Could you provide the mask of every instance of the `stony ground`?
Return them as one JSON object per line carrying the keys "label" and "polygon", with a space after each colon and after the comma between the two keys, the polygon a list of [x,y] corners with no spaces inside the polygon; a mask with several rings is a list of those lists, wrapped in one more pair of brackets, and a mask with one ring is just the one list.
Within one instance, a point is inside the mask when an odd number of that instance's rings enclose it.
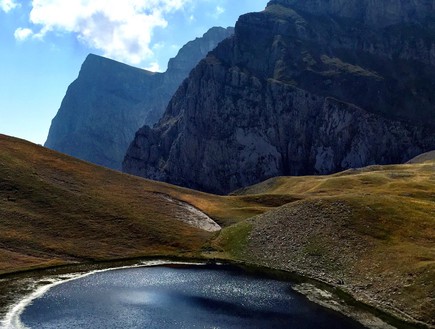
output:
{"label": "stony ground", "polygon": [[[247,222],[252,225],[252,230],[248,236],[245,251],[239,256],[254,263],[268,267],[292,271],[326,282],[348,292],[359,300],[389,312],[407,320],[429,323],[434,327],[435,301],[433,293],[435,288],[433,280],[434,266],[415,266],[405,263],[397,264],[395,258],[400,251],[394,243],[384,241],[378,237],[364,235],[353,226],[353,218],[355,210],[347,200],[318,200],[308,202],[306,201],[288,205],[256,217]],[[421,289],[426,291],[423,295]]]}

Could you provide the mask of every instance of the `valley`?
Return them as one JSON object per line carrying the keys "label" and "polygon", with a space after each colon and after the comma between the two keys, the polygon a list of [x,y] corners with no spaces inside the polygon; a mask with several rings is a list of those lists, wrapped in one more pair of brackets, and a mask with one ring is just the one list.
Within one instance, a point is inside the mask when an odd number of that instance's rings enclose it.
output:
{"label": "valley", "polygon": [[[1,205],[0,268],[3,276],[33,269],[64,265],[85,264],[141,258],[165,258],[227,261],[296,273],[328,284],[364,302],[410,322],[432,326],[435,261],[433,243],[435,236],[435,161],[429,153],[409,164],[367,167],[327,176],[279,177],[239,190],[228,196],[218,196],[139,178],[96,166],[15,138],[2,135],[0,139]],[[218,232],[202,230],[176,218],[200,216],[185,207],[184,202],[204,213],[223,228]]]}
{"label": "valley", "polygon": [[[50,127],[44,146],[0,133],[0,329],[17,329],[29,324],[33,329],[63,327],[63,320],[72,321],[65,328],[85,327],[174,328],[208,324],[209,316],[217,316],[223,328],[240,328],[242,322],[253,328],[299,326],[303,327],[392,329],[435,328],[435,0],[269,0],[263,11],[252,1],[239,1],[223,6],[210,1],[139,1],[105,4],[93,1],[77,2],[71,21],[77,25],[71,31],[60,22],[39,27],[34,11],[52,9],[63,1],[25,5],[0,0],[0,19],[9,25],[12,54],[4,62],[13,68],[6,74],[17,95],[2,87],[1,107],[10,107],[2,132],[9,131],[8,120],[14,116],[13,136],[27,137],[43,125],[31,115],[46,112],[25,97],[35,92],[30,85],[40,61],[68,72],[68,63],[83,63],[77,77],[69,86]],[[63,63],[55,54],[64,50],[61,41],[78,51]],[[218,27],[236,9],[245,11],[231,27]],[[35,46],[49,48],[50,56],[30,56],[24,50]],[[48,84],[40,100],[52,100],[56,88]],[[71,304],[91,305],[77,308],[74,320],[67,319]],[[164,63],[160,57],[178,49],[178,54]],[[18,83],[21,65],[26,68],[25,83]],[[106,308],[113,307],[115,316],[107,323]],[[17,115],[15,109],[25,106],[27,115]],[[25,63],[17,62],[17,53],[26,55]],[[200,35],[186,44],[184,36]],[[28,15],[29,28],[19,24]],[[180,306],[179,319],[171,316]],[[204,311],[199,320],[194,317],[199,310]]]}

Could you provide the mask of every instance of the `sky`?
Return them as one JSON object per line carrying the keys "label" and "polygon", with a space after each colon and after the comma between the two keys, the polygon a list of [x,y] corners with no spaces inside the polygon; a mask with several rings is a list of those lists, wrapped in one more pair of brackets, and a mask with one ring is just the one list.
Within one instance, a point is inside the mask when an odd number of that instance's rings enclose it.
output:
{"label": "sky", "polygon": [[263,10],[269,0],[24,0],[0,0],[0,133],[17,137],[39,144],[44,144],[47,137],[51,121],[56,114],[69,85],[77,78],[81,65],[89,53],[100,55],[138,67],[154,71],[165,71],[169,58],[174,57],[182,46],[189,41],[201,36],[212,26],[233,26],[241,14]]}

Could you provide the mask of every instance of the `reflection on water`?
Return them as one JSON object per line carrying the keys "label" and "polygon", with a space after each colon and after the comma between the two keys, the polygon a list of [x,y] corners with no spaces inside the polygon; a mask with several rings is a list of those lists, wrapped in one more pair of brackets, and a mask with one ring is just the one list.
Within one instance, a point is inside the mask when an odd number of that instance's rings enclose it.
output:
{"label": "reflection on water", "polygon": [[223,266],[203,267],[151,267],[124,269],[98,273],[59,285],[55,286],[25,309],[20,319],[26,327],[34,329],[107,328],[278,328],[324,328],[345,329],[362,328],[362,326],[341,315],[316,305],[291,291],[289,283],[249,276],[240,270]]}

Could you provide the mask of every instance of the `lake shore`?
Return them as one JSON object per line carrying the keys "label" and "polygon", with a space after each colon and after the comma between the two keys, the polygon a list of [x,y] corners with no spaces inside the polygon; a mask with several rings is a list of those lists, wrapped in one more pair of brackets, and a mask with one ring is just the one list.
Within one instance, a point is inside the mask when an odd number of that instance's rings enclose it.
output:
{"label": "lake shore", "polygon": [[101,271],[106,271],[121,268],[129,268],[141,266],[210,264],[226,264],[241,267],[251,274],[273,278],[292,282],[292,286],[295,291],[306,296],[310,300],[320,305],[337,311],[359,322],[368,328],[388,329],[395,328],[434,328],[428,325],[393,315],[385,309],[361,302],[363,297],[345,292],[345,287],[337,287],[318,279],[313,279],[294,272],[284,271],[242,262],[223,259],[192,258],[162,257],[160,258],[149,258],[110,262],[90,263],[60,266],[51,268],[13,273],[0,276],[0,318],[4,320],[21,301],[33,294],[38,290],[73,279]]}

